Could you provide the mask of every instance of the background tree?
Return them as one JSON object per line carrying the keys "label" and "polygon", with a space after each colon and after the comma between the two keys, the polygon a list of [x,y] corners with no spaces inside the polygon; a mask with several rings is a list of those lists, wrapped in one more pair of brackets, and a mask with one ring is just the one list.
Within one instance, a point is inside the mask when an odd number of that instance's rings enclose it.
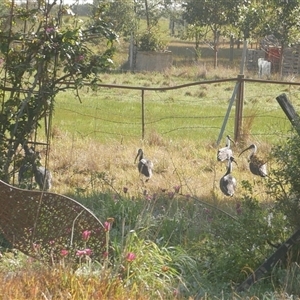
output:
{"label": "background tree", "polygon": [[103,9],[102,18],[106,23],[111,25],[115,32],[123,36],[128,36],[131,32],[135,25],[136,20],[135,15],[135,1],[131,0],[124,0],[104,1],[94,0],[94,6],[102,5]]}
{"label": "background tree", "polygon": [[183,6],[184,10],[183,15],[184,20],[186,20],[188,24],[201,27],[208,27],[213,36],[214,62],[215,69],[217,66],[217,55],[218,51],[219,37],[221,33],[226,27],[233,23],[237,21],[238,17],[238,11],[241,1],[239,0],[228,1],[218,0],[188,0]]}
{"label": "background tree", "polygon": [[[114,53],[113,41],[117,38],[115,34],[109,26],[101,17],[104,12],[102,5],[94,8],[92,17],[85,23],[80,23],[78,19],[69,6],[62,5],[56,6],[55,2],[48,4],[42,1],[28,2],[24,5],[17,5],[7,2],[9,8],[9,17],[1,20],[2,24],[0,35],[1,42],[0,46],[1,60],[0,71],[1,77],[0,86],[1,107],[0,114],[0,178],[9,183],[13,171],[12,162],[15,157],[15,167],[18,168],[21,162],[21,155],[18,155],[20,146],[31,139],[43,119],[47,120],[46,124],[50,124],[55,101],[55,96],[61,91],[68,89],[74,90],[75,95],[80,100],[79,90],[85,82],[96,83],[101,72],[113,66],[112,58]],[[96,53],[91,46],[91,41],[98,44]],[[45,127],[47,137],[50,133],[49,128]]]}
{"label": "background tree", "polygon": [[265,11],[263,22],[261,27],[260,36],[274,35],[274,36],[279,42],[281,46],[280,65],[280,72],[282,75],[282,66],[283,52],[285,47],[292,43],[298,42],[299,38],[300,20],[300,4],[299,0],[290,0],[286,1],[278,0],[273,0],[264,3]]}

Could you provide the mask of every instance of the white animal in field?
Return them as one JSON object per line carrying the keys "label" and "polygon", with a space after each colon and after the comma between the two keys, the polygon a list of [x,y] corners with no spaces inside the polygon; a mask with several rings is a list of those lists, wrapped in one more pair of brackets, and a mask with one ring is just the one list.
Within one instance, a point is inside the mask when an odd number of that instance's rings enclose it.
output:
{"label": "white animal in field", "polygon": [[232,155],[233,157],[233,152],[230,147],[230,142],[234,142],[228,134],[226,137],[226,146],[222,148],[218,149],[217,156],[217,160],[222,162],[228,160]]}
{"label": "white animal in field", "polygon": [[271,72],[271,62],[268,61],[263,58],[259,58],[258,61],[258,67],[259,71],[258,73],[259,77],[268,76],[270,76]]}

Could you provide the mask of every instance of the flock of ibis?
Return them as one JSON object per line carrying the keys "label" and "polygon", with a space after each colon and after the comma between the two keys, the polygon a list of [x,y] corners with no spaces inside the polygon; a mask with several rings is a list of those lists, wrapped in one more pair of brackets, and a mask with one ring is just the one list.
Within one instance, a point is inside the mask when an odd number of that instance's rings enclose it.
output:
{"label": "flock of ibis", "polygon": [[[229,196],[233,196],[235,192],[237,184],[236,178],[232,175],[233,163],[237,164],[237,163],[233,155],[233,152],[230,145],[233,141],[228,134],[226,137],[226,143],[225,147],[218,149],[217,154],[217,160],[221,162],[227,162],[227,166],[226,173],[222,177],[219,184],[220,188],[224,195]],[[256,153],[257,151],[257,146],[254,144],[252,144],[241,152],[240,151],[239,157],[246,151],[251,150],[251,152],[248,159],[249,163],[249,168],[252,174],[262,177],[267,177],[267,166],[266,162],[258,157]],[[146,182],[150,179],[152,175],[153,165],[152,161],[144,157],[143,150],[139,148],[135,161],[135,163],[138,158],[138,163],[137,167],[140,174],[146,176]]]}
{"label": "flock of ibis", "polygon": [[[36,160],[39,158],[39,152],[36,152],[33,148],[29,148],[26,143],[23,147],[25,152],[24,162],[19,171],[19,184],[23,181],[26,173],[28,169],[32,168],[35,179],[41,191],[42,190],[49,190],[51,187],[51,182],[52,176],[49,170],[37,164]],[[220,180],[219,186],[224,195],[229,196],[233,196],[235,192],[237,184],[236,178],[232,175],[233,163],[237,164],[230,145],[233,140],[227,134],[225,147],[221,148],[217,151],[217,160],[221,162],[227,162],[227,168],[225,173]],[[267,167],[266,162],[257,157],[256,153],[257,151],[257,146],[253,144],[241,152],[239,156],[248,150],[252,150],[249,157],[249,170],[255,175],[263,177],[267,177]],[[146,183],[152,177],[153,171],[153,162],[145,157],[142,149],[139,149],[134,162],[138,161],[137,167],[140,174],[146,177]]]}
{"label": "flock of ibis", "polygon": [[[233,156],[233,152],[230,146],[230,142],[233,142],[229,135],[227,135],[226,140],[226,146],[218,150],[217,155],[217,161],[227,161],[227,170],[223,177],[220,180],[220,188],[223,193],[227,196],[233,196],[235,192],[237,184],[237,180],[232,174],[232,163],[234,162],[237,164]],[[245,149],[241,152],[240,151],[239,157],[246,151],[251,150],[251,152],[248,159],[249,163],[249,168],[252,174],[262,177],[267,177],[267,166],[266,162],[258,157],[256,153],[257,151],[257,147],[255,144],[251,144],[250,146]]]}

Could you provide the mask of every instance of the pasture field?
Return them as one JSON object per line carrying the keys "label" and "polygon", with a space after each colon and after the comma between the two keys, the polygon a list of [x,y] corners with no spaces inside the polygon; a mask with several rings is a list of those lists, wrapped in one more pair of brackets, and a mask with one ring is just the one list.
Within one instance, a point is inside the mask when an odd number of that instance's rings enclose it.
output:
{"label": "pasture field", "polygon": [[[114,251],[114,261],[109,267],[99,262],[91,262],[87,256],[74,270],[65,259],[50,268],[19,253],[4,252],[0,266],[0,294],[3,299],[72,299],[76,300],[95,299],[267,299],[290,299],[291,295],[299,295],[299,266],[291,262],[291,268],[274,267],[271,274],[247,291],[239,294],[234,289],[275,250],[265,241],[282,242],[292,233],[286,224],[286,217],[276,210],[268,185],[272,179],[254,177],[248,169],[247,154],[238,157],[241,150],[253,143],[257,144],[259,155],[267,160],[270,174],[277,166],[270,154],[273,147],[285,143],[291,135],[291,126],[276,100],[277,95],[286,93],[297,111],[300,104],[299,87],[285,84],[246,83],[242,134],[240,142],[232,145],[237,164],[232,168],[238,184],[234,197],[227,197],[222,194],[219,187],[220,178],[225,174],[226,166],[216,160],[217,149],[225,145],[225,136],[234,134],[234,105],[219,145],[217,143],[235,84],[231,82],[206,84],[166,91],[144,91],[145,110],[144,139],[142,139],[142,118],[141,91],[136,90],[102,87],[95,91],[85,86],[80,93],[80,102],[71,91],[58,95],[52,122],[53,128],[50,142],[49,167],[53,174],[53,192],[65,194],[80,202],[93,211],[102,222],[110,218],[114,219],[109,235]],[[236,78],[239,71],[238,57],[233,65],[229,64],[225,55],[219,69],[212,69],[209,57],[196,62],[179,54],[186,46],[178,49],[177,64],[162,73],[146,73],[114,72],[102,75],[102,83],[143,87],[170,87],[193,82],[217,79]],[[146,156],[154,162],[154,175],[147,183],[139,176],[134,159],[139,148],[143,149]],[[245,77],[256,78],[256,74],[246,73]],[[41,130],[38,137],[45,141]],[[298,80],[292,77],[285,80]]]}

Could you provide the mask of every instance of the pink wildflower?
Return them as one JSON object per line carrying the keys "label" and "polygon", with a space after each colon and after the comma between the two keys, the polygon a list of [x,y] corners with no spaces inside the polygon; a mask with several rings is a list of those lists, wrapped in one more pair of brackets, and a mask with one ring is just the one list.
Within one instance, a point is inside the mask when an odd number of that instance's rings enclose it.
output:
{"label": "pink wildflower", "polygon": [[126,257],[127,261],[130,262],[131,262],[136,259],[136,255],[134,253],[130,252],[129,252]]}
{"label": "pink wildflower", "polygon": [[85,250],[77,250],[76,252],[76,256],[84,256],[85,254]]}
{"label": "pink wildflower", "polygon": [[84,232],[83,230],[82,237],[84,241],[88,241],[90,237],[91,233],[91,231],[87,230],[85,230]]}
{"label": "pink wildflower", "polygon": [[146,200],[151,201],[152,200],[152,196],[150,195],[146,195],[145,198]]}
{"label": "pink wildflower", "polygon": [[83,251],[85,251],[85,255],[90,256],[92,254],[92,250],[88,248]]}
{"label": "pink wildflower", "polygon": [[107,221],[105,221],[104,224],[104,230],[107,231],[105,232],[110,231],[111,227],[111,223]]}
{"label": "pink wildflower", "polygon": [[68,255],[69,253],[69,251],[65,249],[63,249],[60,251],[60,255],[64,257]]}
{"label": "pink wildflower", "polygon": [[77,250],[76,252],[76,256],[82,256],[86,255],[89,256],[92,254],[92,250],[88,248],[87,249],[81,250]]}

